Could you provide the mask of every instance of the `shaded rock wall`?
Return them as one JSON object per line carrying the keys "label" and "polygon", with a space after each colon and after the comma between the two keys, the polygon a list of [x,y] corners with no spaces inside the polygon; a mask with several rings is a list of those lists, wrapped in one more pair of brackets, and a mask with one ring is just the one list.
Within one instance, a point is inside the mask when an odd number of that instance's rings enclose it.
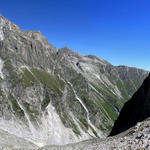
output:
{"label": "shaded rock wall", "polygon": [[150,73],[149,75],[144,81],[142,85],[138,90],[132,97],[128,102],[126,102],[122,109],[118,118],[115,122],[114,126],[110,134],[110,136],[112,136],[120,133],[128,129],[133,126],[138,122],[140,122],[144,120],[149,117],[150,117]]}

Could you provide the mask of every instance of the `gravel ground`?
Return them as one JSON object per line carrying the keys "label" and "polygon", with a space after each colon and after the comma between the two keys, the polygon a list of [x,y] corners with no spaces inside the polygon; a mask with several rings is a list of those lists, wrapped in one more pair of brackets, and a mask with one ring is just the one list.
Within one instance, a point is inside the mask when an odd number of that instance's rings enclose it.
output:
{"label": "gravel ground", "polygon": [[40,149],[41,150],[150,150],[150,119],[148,119],[143,122],[139,123],[134,127],[133,127],[126,131],[116,136],[107,138],[105,139],[95,139],[82,142],[74,144],[71,144],[63,146],[46,146]]}

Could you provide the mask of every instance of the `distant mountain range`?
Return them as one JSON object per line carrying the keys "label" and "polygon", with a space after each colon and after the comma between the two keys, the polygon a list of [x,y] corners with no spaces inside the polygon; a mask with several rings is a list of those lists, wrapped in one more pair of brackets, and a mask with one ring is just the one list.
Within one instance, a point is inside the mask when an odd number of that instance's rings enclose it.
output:
{"label": "distant mountain range", "polygon": [[96,137],[104,137],[108,135],[111,130],[114,123],[118,116],[123,105],[141,85],[143,81],[148,75],[148,71],[136,68],[124,66],[113,66],[110,63],[95,56],[89,55],[87,56],[78,54],[67,47],[58,50],[50,44],[46,38],[38,31],[22,31],[19,27],[2,16],[0,16],[0,129],[32,142],[39,146],[50,144],[63,144],[72,143]]}

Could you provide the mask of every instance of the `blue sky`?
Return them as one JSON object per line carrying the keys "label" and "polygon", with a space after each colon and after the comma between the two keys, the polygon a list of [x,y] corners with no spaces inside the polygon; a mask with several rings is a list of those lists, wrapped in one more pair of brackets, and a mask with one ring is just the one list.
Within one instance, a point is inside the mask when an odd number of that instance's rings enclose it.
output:
{"label": "blue sky", "polygon": [[59,48],[66,46],[82,54],[92,54],[97,56],[108,61],[114,65],[125,65],[132,66],[145,69],[150,71],[150,8],[150,0],[6,0],[1,2],[0,7],[0,13],[18,25],[24,30],[40,30],[48,39],[51,44]]}

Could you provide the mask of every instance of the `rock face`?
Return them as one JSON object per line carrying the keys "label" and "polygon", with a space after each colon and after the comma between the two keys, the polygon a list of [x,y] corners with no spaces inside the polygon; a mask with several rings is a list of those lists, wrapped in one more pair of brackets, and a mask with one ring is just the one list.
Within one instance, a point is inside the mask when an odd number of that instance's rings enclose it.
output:
{"label": "rock face", "polygon": [[103,137],[109,133],[118,114],[123,105],[141,85],[148,72],[144,70],[122,66],[114,66],[106,61],[90,55],[86,56],[80,55],[66,47],[59,50],[53,47],[39,31],[22,31],[19,27],[2,16],[0,16],[0,129],[7,131],[10,133],[26,139],[33,142],[39,146],[50,144],[65,144],[79,141],[95,137]]}
{"label": "rock face", "polygon": [[138,122],[140,122],[144,120],[149,117],[150,117],[150,73],[149,75],[144,81],[142,85],[138,90],[132,97],[128,102],[126,102],[122,109],[118,118],[115,122],[114,126],[110,134],[110,136],[118,134],[128,129],[133,126]]}

